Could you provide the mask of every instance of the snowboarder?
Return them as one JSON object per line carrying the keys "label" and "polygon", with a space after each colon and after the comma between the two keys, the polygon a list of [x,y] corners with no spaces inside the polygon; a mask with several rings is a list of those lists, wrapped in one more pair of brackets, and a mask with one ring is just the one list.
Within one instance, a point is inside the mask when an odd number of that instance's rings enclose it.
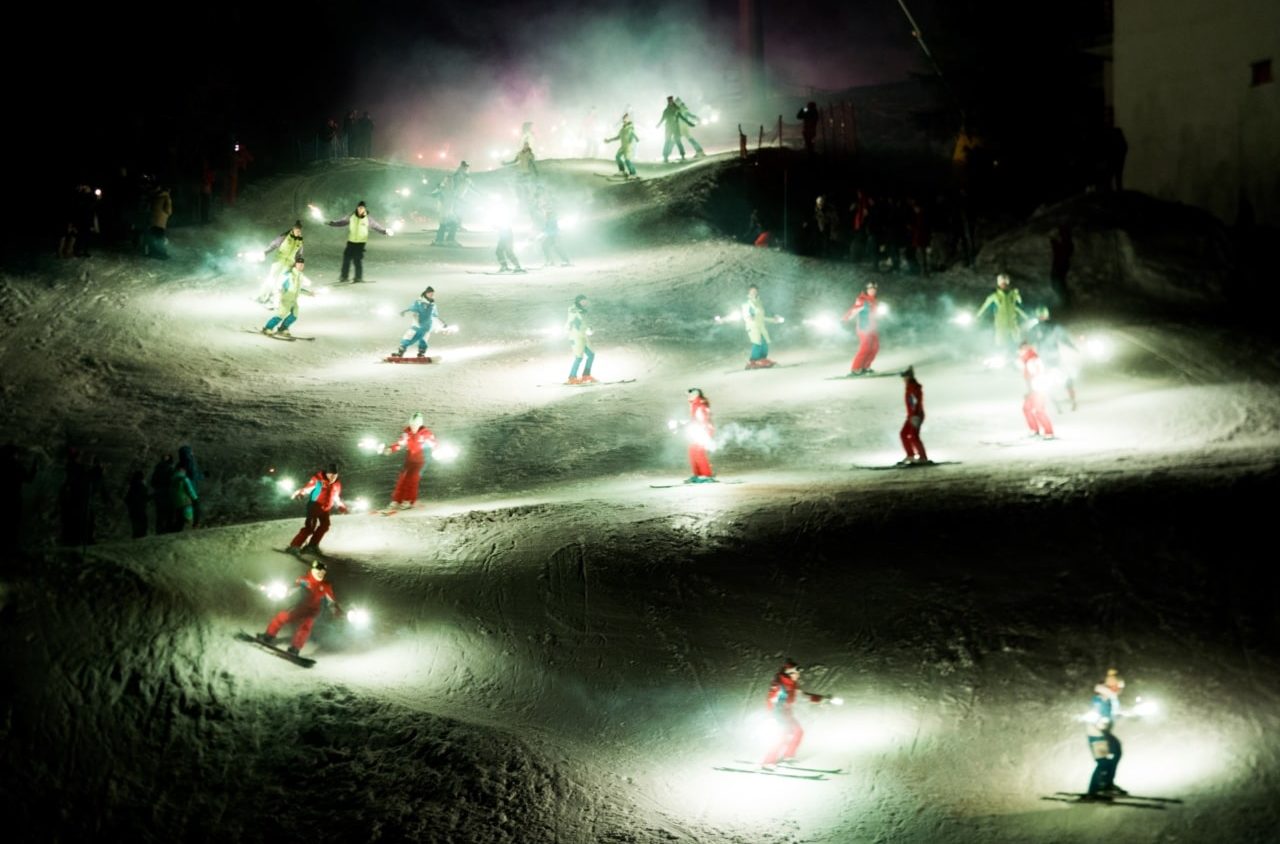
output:
{"label": "snowboarder", "polygon": [[303,255],[303,232],[301,220],[296,220],[291,229],[278,236],[264,251],[264,256],[273,263],[265,278],[257,300],[263,304],[271,304],[276,292],[278,279],[294,265],[294,258]]}
{"label": "snowboarder", "polygon": [[170,488],[171,492],[170,508],[172,513],[170,518],[175,532],[179,532],[184,528],[194,527],[195,521],[196,503],[198,499],[198,494],[196,489],[182,465],[177,465],[174,469],[173,477]]}
{"label": "snowboarder", "polygon": [[343,619],[345,615],[330,583],[326,581],[327,567],[323,561],[316,560],[312,562],[308,573],[297,578],[295,582],[296,602],[292,608],[280,611],[267,626],[266,632],[256,637],[265,644],[274,646],[277,640],[277,634],[284,625],[296,625],[288,653],[296,657],[308,639],[314,624],[326,601],[332,604],[336,618]]}
{"label": "snowboarder", "polygon": [[692,474],[687,483],[706,483],[715,482],[714,473],[707,452],[714,447],[714,426],[711,416],[710,405],[701,389],[695,387],[688,390],[688,400],[690,405],[689,442],[688,453]]}
{"label": "snowboarder", "polygon": [[1050,321],[1050,310],[1042,305],[1036,311],[1037,322],[1028,330],[1028,339],[1035,347],[1051,376],[1057,374],[1062,377],[1072,411],[1077,410],[1077,401],[1075,387],[1075,377],[1078,373],[1078,368],[1073,362],[1069,363],[1064,359],[1063,352],[1064,347],[1078,353],[1078,349],[1065,329],[1059,323]]}
{"label": "snowboarder", "polygon": [[1113,667],[1107,671],[1104,681],[1095,686],[1089,714],[1086,719],[1088,744],[1095,761],[1095,768],[1090,780],[1085,800],[1108,800],[1114,796],[1122,796],[1129,793],[1115,784],[1115,776],[1122,753],[1121,743],[1113,732],[1114,722],[1123,715],[1119,695],[1125,684]]}
{"label": "snowboarder", "polygon": [[766,322],[783,323],[783,318],[779,316],[768,317],[760,297],[758,285],[751,285],[748,289],[748,297],[742,308],[742,315],[749,339],[752,345],[750,357],[746,369],[773,367],[776,363],[768,358],[768,345],[771,339],[766,326]]}
{"label": "snowboarder", "polygon": [[347,283],[352,266],[354,263],[354,282],[358,283],[363,281],[363,259],[370,228],[386,236],[392,233],[368,214],[366,203],[362,200],[357,205],[354,212],[346,217],[327,222],[329,226],[339,228],[345,226],[348,230],[347,242],[344,250],[339,282]]}
{"label": "snowboarder", "polygon": [[498,238],[495,253],[500,265],[499,272],[508,272],[523,273],[527,271],[520,264],[514,248],[514,236],[513,225],[508,217],[500,221],[498,225]]}
{"label": "snowboarder", "polygon": [[989,308],[993,308],[994,341],[997,346],[1006,350],[1017,345],[1021,338],[1021,320],[1028,318],[1021,308],[1021,298],[1018,290],[1010,286],[1010,276],[1006,273],[1000,273],[997,277],[997,288],[985,300],[974,316],[975,320],[981,319],[983,315]]}
{"label": "snowboarder", "polygon": [[563,267],[570,266],[570,262],[559,242],[560,232],[558,216],[555,208],[548,202],[543,208],[544,216],[543,229],[540,238],[545,262],[543,267],[551,267],[554,262],[554,257],[558,256]]}
{"label": "snowboarder", "polygon": [[607,143],[618,141],[619,147],[615,157],[615,161],[621,174],[626,178],[636,177],[636,169],[631,159],[634,145],[639,139],[635,132],[633,123],[628,113],[622,116],[621,126],[617,135],[603,140]]}
{"label": "snowboarder", "polygon": [[274,331],[277,336],[291,337],[289,329],[298,317],[298,297],[304,293],[309,296],[315,295],[311,288],[311,281],[303,273],[305,262],[301,256],[295,256],[293,268],[278,279],[280,298],[279,306],[275,315],[270,318],[261,330],[263,334],[270,334]]}
{"label": "snowboarder", "polygon": [[292,540],[287,550],[295,555],[304,552],[321,554],[320,543],[330,527],[330,512],[335,507],[343,514],[348,513],[347,508],[341,497],[341,486],[337,464],[330,464],[326,469],[316,473],[305,486],[295,491],[291,497],[296,500],[306,496],[308,504],[304,526]]}
{"label": "snowboarder", "polygon": [[871,365],[879,351],[879,340],[876,319],[876,312],[878,305],[876,295],[878,287],[873,280],[866,284],[863,292],[859,294],[854,303],[844,316],[842,321],[847,322],[856,317],[855,328],[859,338],[859,347],[851,365],[850,376],[860,376],[872,373]]}
{"label": "snowboarder", "polygon": [[799,697],[807,697],[811,703],[821,703],[827,698],[822,695],[805,692],[798,686],[801,669],[793,659],[786,659],[770,685],[766,702],[767,708],[772,714],[780,730],[779,739],[768,749],[761,766],[763,770],[772,771],[779,762],[785,763],[794,761],[804,733],[792,710],[795,702]]}
{"label": "snowboarder", "polygon": [[1055,437],[1052,423],[1047,413],[1045,397],[1045,383],[1046,378],[1043,362],[1030,342],[1024,341],[1019,346],[1018,358],[1022,365],[1024,381],[1026,382],[1027,392],[1024,398],[1023,411],[1024,416],[1033,436],[1051,440]]}
{"label": "snowboarder", "polygon": [[[574,298],[574,303],[568,310],[566,329],[571,341],[574,357],[567,384],[576,385],[591,383],[597,380],[590,374],[594,359],[594,352],[587,344],[587,338],[593,333],[586,318],[590,303],[586,294],[581,294]],[[582,377],[578,376],[579,366],[582,366]]]}
{"label": "snowboarder", "polygon": [[412,415],[397,441],[389,446],[382,446],[380,453],[390,454],[401,450],[405,451],[405,460],[392,494],[388,510],[400,509],[405,510],[415,506],[418,496],[420,479],[426,460],[424,449],[434,450],[438,443],[432,431],[425,427],[423,413],[417,412]]}
{"label": "snowboarder", "polygon": [[679,110],[680,119],[678,124],[679,138],[687,142],[695,150],[694,159],[706,157],[706,153],[699,143],[690,133],[691,127],[698,125],[700,121],[699,117],[691,112],[681,98],[677,97],[675,103]]}
{"label": "snowboarder", "polygon": [[391,357],[402,357],[409,346],[417,342],[418,348],[417,358],[425,358],[429,346],[428,339],[437,319],[445,330],[450,326],[439,316],[435,300],[435,292],[433,286],[428,286],[412,304],[399,315],[414,314],[415,324],[405,331],[396,351],[391,353]]}
{"label": "snowboarder", "polygon": [[925,412],[922,385],[916,380],[913,365],[900,373],[904,381],[905,391],[906,421],[900,431],[900,438],[907,457],[902,461],[903,465],[915,463],[928,463],[927,454],[920,438],[920,430],[925,417]]}
{"label": "snowboarder", "polygon": [[664,163],[670,163],[669,158],[673,145],[678,149],[681,161],[686,160],[686,153],[681,138],[680,126],[681,120],[681,111],[673,95],[668,95],[666,105],[655,128],[664,128],[665,136],[662,157]]}

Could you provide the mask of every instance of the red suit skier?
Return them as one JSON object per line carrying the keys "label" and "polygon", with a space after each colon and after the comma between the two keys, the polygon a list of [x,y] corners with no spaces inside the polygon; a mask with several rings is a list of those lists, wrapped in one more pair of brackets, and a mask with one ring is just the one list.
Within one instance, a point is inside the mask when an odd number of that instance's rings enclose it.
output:
{"label": "red suit skier", "polygon": [[405,459],[391,498],[391,508],[407,509],[413,507],[418,498],[420,478],[424,467],[426,456],[423,448],[433,450],[438,443],[432,431],[425,427],[423,414],[415,412],[397,442],[384,449],[386,453],[393,453],[400,450],[405,450]]}
{"label": "red suit skier", "polygon": [[825,699],[823,695],[807,693],[798,687],[798,680],[801,669],[793,659],[787,659],[773,680],[768,693],[767,706],[781,729],[779,737],[767,753],[762,763],[762,768],[771,769],[778,763],[794,761],[799,746],[805,732],[792,713],[793,704],[800,697],[807,697],[811,703],[820,703]]}
{"label": "red suit skier", "polygon": [[1042,383],[1045,377],[1045,368],[1043,362],[1032,345],[1024,340],[1019,346],[1019,359],[1023,368],[1023,374],[1027,387],[1027,392],[1024,399],[1023,410],[1024,416],[1034,436],[1040,436],[1046,439],[1054,439],[1054,430],[1048,415],[1046,404],[1046,385]]}
{"label": "red suit skier", "polygon": [[288,624],[297,625],[288,651],[296,657],[308,638],[316,618],[321,611],[326,600],[332,603],[336,618],[344,618],[344,613],[337,601],[331,585],[325,581],[326,567],[323,561],[314,561],[309,572],[295,580],[295,592],[301,592],[293,608],[279,612],[268,625],[265,634],[257,638],[272,646],[276,640],[276,635],[282,627]]}
{"label": "red suit skier", "polygon": [[[341,499],[341,484],[338,479],[338,466],[332,463],[326,470],[317,473],[311,478],[306,486],[293,493],[292,498],[308,497],[308,506],[305,524],[291,542],[288,550],[292,553],[303,551],[311,551],[320,554],[320,542],[329,529],[330,521],[330,511],[336,506],[341,513],[347,513],[347,508]],[[304,546],[309,537],[310,541]]]}
{"label": "red suit skier", "polygon": [[714,482],[713,470],[708,457],[708,450],[712,445],[715,431],[711,416],[709,403],[700,388],[692,388],[687,391],[691,414],[691,421],[689,425],[689,443],[688,452],[692,475],[687,482],[696,483]]}
{"label": "red suit skier", "polygon": [[879,341],[876,320],[877,301],[876,297],[877,285],[873,282],[867,282],[863,293],[859,294],[855,302],[842,318],[845,323],[856,316],[855,326],[859,339],[859,348],[852,362],[850,374],[857,376],[870,373],[872,364],[879,350]]}
{"label": "red suit skier", "polygon": [[905,392],[906,419],[900,433],[900,438],[907,457],[902,463],[925,463],[929,462],[920,437],[920,429],[925,417],[925,412],[922,385],[915,379],[913,367],[909,367],[900,374],[904,378]]}

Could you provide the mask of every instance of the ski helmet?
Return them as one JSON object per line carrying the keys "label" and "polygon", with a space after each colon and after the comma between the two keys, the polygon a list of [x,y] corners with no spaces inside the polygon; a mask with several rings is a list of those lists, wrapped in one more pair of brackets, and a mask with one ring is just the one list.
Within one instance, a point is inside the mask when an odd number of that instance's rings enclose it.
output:
{"label": "ski helmet", "polygon": [[588,296],[585,294],[580,294],[574,298],[574,303],[575,307],[582,308],[584,302],[588,301]]}
{"label": "ski helmet", "polygon": [[1038,319],[1045,320],[1049,318],[1050,312],[1046,306],[1041,306],[1036,309],[1035,314]]}
{"label": "ski helmet", "polygon": [[409,427],[416,429],[423,427],[425,423],[424,415],[420,412],[414,412],[408,420]]}

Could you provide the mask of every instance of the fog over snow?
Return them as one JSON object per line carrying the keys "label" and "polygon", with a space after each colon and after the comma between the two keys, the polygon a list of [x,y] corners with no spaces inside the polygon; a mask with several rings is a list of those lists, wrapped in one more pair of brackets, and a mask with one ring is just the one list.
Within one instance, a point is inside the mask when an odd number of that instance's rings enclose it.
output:
{"label": "fog over snow", "polygon": [[[640,184],[609,184],[610,161],[543,162],[573,266],[545,267],[531,230],[516,231],[526,275],[496,275],[489,211],[510,198],[507,172],[480,173],[457,248],[431,246],[437,219],[427,188],[443,174],[366,161],[323,165],[253,186],[214,226],[172,230],[170,262],[115,255],[6,271],[0,277],[0,424],[40,472],[25,489],[27,551],[10,549],[0,588],[3,695],[0,778],[10,828],[23,840],[295,840],[491,842],[1274,841],[1280,818],[1280,678],[1270,526],[1275,514],[1280,408],[1276,346],[1213,315],[1166,316],[1150,273],[1114,312],[1097,287],[1069,329],[1107,354],[1082,361],[1077,411],[1051,406],[1057,440],[1028,439],[1018,370],[987,367],[991,327],[954,324],[993,288],[991,266],[921,277],[881,276],[881,374],[913,365],[927,397],[923,440],[938,466],[898,470],[904,389],[899,377],[845,379],[857,339],[816,328],[849,307],[870,270],[735,244],[697,214],[700,202],[739,165],[718,156],[683,168],[642,167]],[[307,671],[234,636],[262,630],[278,608],[259,587],[306,572],[284,549],[305,512],[278,487],[339,461],[345,499],[385,506],[402,460],[359,448],[362,439],[391,442],[415,410],[459,458],[427,464],[419,506],[395,515],[337,515],[323,545],[338,599],[373,615],[367,630],[321,620],[303,651],[318,663]],[[1127,677],[1124,701],[1157,701],[1158,714],[1118,725],[1125,750],[1116,781],[1135,794],[1182,800],[1147,808],[1044,801],[1057,791],[1084,791],[1093,766],[1080,717],[1109,666]],[[202,463],[205,528],[130,541],[122,500],[126,479],[188,443]],[[713,770],[759,766],[768,683],[788,656],[803,664],[805,690],[842,697],[844,705],[799,705],[801,766],[842,771],[817,780]],[[302,216],[313,298],[303,297],[292,343],[254,333],[270,313],[254,300],[266,265],[240,262]],[[63,455],[73,445],[108,464],[95,545],[55,547]],[[335,285],[345,234],[306,218],[308,203],[336,219],[362,199],[397,235],[370,237],[363,285]],[[690,386],[704,390],[723,440],[710,457],[722,484],[689,485],[682,428]],[[428,283],[454,333],[431,335],[432,366],[383,363],[411,319],[399,315]],[[752,283],[783,323],[772,326],[774,370],[745,371],[749,342],[733,315]],[[565,313],[577,294],[589,295],[596,377],[604,384],[569,387]],[[1017,277],[1029,311],[1049,297],[1047,279]]]}

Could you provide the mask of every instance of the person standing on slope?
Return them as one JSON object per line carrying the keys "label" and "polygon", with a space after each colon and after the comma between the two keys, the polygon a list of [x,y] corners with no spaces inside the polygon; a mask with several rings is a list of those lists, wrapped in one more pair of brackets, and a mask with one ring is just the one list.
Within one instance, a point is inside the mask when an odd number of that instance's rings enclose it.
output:
{"label": "person standing on slope", "polygon": [[405,331],[396,351],[391,353],[391,357],[401,358],[409,346],[416,343],[418,348],[417,358],[426,358],[429,345],[429,337],[435,322],[439,321],[444,331],[448,332],[449,326],[438,313],[435,301],[435,292],[433,286],[428,286],[412,304],[399,315],[414,314],[415,324]]}
{"label": "person standing on slope", "polygon": [[751,285],[748,289],[748,297],[741,310],[744,324],[752,346],[749,360],[746,369],[767,368],[777,365],[768,356],[770,337],[766,326],[767,322],[782,323],[784,318],[777,316],[769,317],[760,298],[758,285]]}
{"label": "person standing on slope", "polygon": [[300,295],[304,293],[309,296],[315,295],[311,288],[311,281],[303,273],[306,261],[299,255],[294,258],[293,268],[282,275],[277,282],[279,286],[279,305],[276,314],[268,320],[261,330],[263,334],[270,334],[274,331],[276,335],[287,338],[291,336],[289,329],[298,317],[298,300]]}
{"label": "person standing on slope", "polygon": [[426,460],[426,451],[433,451],[438,443],[432,431],[425,426],[423,414],[419,412],[413,414],[397,441],[389,446],[383,446],[380,453],[390,454],[403,450],[405,454],[404,462],[391,497],[390,509],[406,510],[414,506],[418,498],[420,480]]}
{"label": "person standing on slope", "polygon": [[859,340],[859,347],[851,365],[850,376],[859,376],[873,373],[871,365],[879,351],[879,340],[876,320],[878,304],[876,296],[878,287],[873,280],[866,284],[863,292],[859,294],[854,303],[844,316],[842,321],[846,322],[856,318],[855,327]]}
{"label": "person standing on slope", "polygon": [[327,567],[323,561],[316,560],[312,562],[308,573],[297,578],[294,585],[297,600],[292,608],[280,611],[267,626],[265,633],[256,635],[258,640],[270,646],[274,646],[280,629],[286,625],[297,625],[287,652],[296,657],[308,639],[316,619],[327,601],[333,606],[335,618],[341,619],[346,616],[338,601],[331,585],[326,579]]}
{"label": "person standing on slope", "polygon": [[1024,340],[1019,347],[1018,357],[1023,369],[1023,375],[1027,390],[1024,398],[1023,413],[1033,437],[1040,437],[1046,440],[1053,440],[1055,436],[1052,424],[1047,412],[1046,401],[1046,376],[1043,362],[1032,345]]}
{"label": "person standing on slope", "polygon": [[[588,384],[598,381],[591,374],[594,357],[594,352],[588,345],[588,337],[593,333],[587,320],[587,313],[590,302],[586,294],[579,294],[568,310],[566,329],[571,341],[574,356],[567,384],[574,385]],[[578,376],[580,365],[583,375]]]}
{"label": "person standing on slope", "polygon": [[363,259],[370,229],[391,237],[391,232],[368,214],[366,203],[362,200],[357,205],[354,212],[347,217],[327,222],[329,226],[339,228],[344,227],[348,229],[347,243],[344,250],[339,282],[344,283],[348,281],[350,271],[354,263],[354,282],[359,283],[363,281]]}
{"label": "person standing on slope", "polygon": [[316,473],[305,486],[294,492],[291,497],[295,499],[306,497],[308,503],[305,524],[291,542],[287,551],[294,554],[307,553],[321,554],[320,542],[330,528],[330,513],[335,506],[343,515],[349,511],[341,498],[341,486],[337,464],[331,464],[324,470]]}
{"label": "person standing on slope", "polygon": [[907,455],[901,464],[923,464],[929,462],[926,452],[920,437],[920,430],[925,417],[925,413],[922,384],[915,378],[914,368],[910,366],[900,374],[904,381],[905,393],[906,419],[900,431],[900,439]]}
{"label": "person standing on slope", "polygon": [[1004,351],[1015,348],[1021,339],[1021,320],[1028,318],[1021,308],[1022,301],[1019,291],[1011,286],[1010,276],[1006,273],[1000,273],[997,277],[997,288],[984,301],[973,317],[978,321],[988,309],[993,309],[994,340],[997,347]]}
{"label": "person standing on slope", "polygon": [[708,457],[708,451],[713,448],[715,430],[711,415],[709,402],[701,389],[695,387],[687,390],[691,417],[688,433],[689,439],[688,453],[692,474],[687,483],[714,483],[716,479]]}
{"label": "person standing on slope", "polygon": [[761,766],[763,770],[772,771],[780,763],[794,762],[805,731],[793,714],[794,702],[805,697],[812,703],[820,703],[828,698],[822,695],[805,692],[799,686],[801,669],[793,659],[786,659],[770,685],[766,702],[767,707],[779,728],[779,738],[767,751]]}

